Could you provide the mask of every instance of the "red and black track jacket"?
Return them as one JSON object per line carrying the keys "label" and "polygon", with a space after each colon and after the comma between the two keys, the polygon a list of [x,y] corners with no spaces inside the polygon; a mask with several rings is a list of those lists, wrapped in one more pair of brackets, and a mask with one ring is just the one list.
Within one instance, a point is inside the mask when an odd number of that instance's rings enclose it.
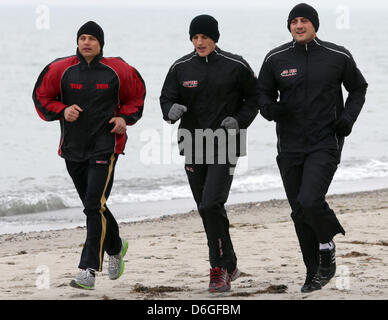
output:
{"label": "red and black track jacket", "polygon": [[[104,58],[101,53],[89,65],[77,50],[77,55],[57,59],[44,68],[37,81],[33,93],[33,98],[37,112],[42,119],[47,121],[60,120],[61,128],[61,138],[58,154],[67,160],[79,162],[87,160],[92,157],[110,153],[122,154],[125,147],[127,136],[110,133],[114,125],[108,123],[111,118],[117,116],[124,118],[128,125],[133,125],[140,119],[142,115],[146,91],[144,82],[138,71],[120,58]],[[83,110],[76,122],[67,122],[64,118],[63,113],[65,108],[74,104],[80,106]]]}

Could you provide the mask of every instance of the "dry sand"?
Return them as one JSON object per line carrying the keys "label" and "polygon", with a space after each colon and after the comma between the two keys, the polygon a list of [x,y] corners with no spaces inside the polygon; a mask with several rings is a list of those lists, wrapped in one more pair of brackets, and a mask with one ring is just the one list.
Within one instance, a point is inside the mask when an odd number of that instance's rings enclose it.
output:
{"label": "dry sand", "polygon": [[328,200],[346,231],[346,236],[338,235],[335,239],[337,246],[337,276],[322,290],[302,295],[300,288],[304,281],[305,271],[290,214],[288,203],[283,200],[278,200],[229,206],[228,210],[231,226],[230,232],[238,258],[238,266],[244,274],[232,284],[232,291],[221,294],[211,294],[207,292],[209,268],[207,243],[201,220],[197,212],[170,216],[143,222],[120,224],[121,235],[127,239],[129,244],[124,274],[119,280],[110,281],[107,274],[107,256],[105,256],[104,269],[96,278],[96,290],[90,291],[72,288],[68,284],[78,272],[77,267],[85,235],[85,228],[44,232],[24,233],[0,236],[0,299],[174,299],[365,299],[388,299],[388,190],[329,196]]}

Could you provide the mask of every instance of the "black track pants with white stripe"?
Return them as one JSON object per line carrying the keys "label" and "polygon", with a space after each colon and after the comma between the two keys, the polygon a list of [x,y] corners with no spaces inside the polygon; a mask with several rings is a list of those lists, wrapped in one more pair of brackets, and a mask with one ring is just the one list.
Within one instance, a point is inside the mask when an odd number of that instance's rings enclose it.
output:
{"label": "black track pants with white stripe", "polygon": [[86,216],[87,234],[79,265],[80,269],[91,268],[101,272],[105,250],[109,256],[116,254],[121,250],[121,240],[119,236],[119,230],[117,222],[106,205],[112,186],[114,178],[114,171],[118,156],[117,154],[110,154],[90,159],[84,162],[75,162],[66,160],[66,167],[73,181],[84,207],[84,212]]}

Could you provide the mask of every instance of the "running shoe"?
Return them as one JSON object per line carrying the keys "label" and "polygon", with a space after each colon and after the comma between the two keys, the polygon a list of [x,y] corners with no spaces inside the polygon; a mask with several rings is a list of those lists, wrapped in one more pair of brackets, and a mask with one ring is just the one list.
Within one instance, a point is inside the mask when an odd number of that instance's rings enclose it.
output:
{"label": "running shoe", "polygon": [[95,288],[95,270],[89,268],[85,270],[81,270],[81,272],[70,282],[70,286],[81,289],[94,290]]}
{"label": "running shoe", "polygon": [[126,253],[128,248],[128,244],[126,240],[125,239],[121,239],[122,243],[122,246],[120,251],[118,254],[109,256],[108,273],[109,277],[112,281],[117,279],[123,274],[124,270],[124,261],[123,257],[124,257]]}
{"label": "running shoe", "polygon": [[302,294],[303,293],[307,293],[312,292],[316,290],[320,290],[322,288],[321,285],[320,278],[318,273],[314,274],[307,274],[305,282],[301,289]]}
{"label": "running shoe", "polygon": [[333,241],[332,242],[332,248],[330,249],[324,249],[319,251],[320,259],[320,263],[318,271],[321,282],[321,285],[324,286],[333,278],[336,272],[336,262],[335,255],[336,247]]}
{"label": "running shoe", "polygon": [[230,281],[234,281],[241,275],[241,271],[239,270],[237,266],[236,267],[232,273],[229,273],[229,275]]}
{"label": "running shoe", "polygon": [[210,269],[210,274],[209,291],[213,293],[220,292],[224,292],[229,291],[231,287],[230,278],[226,268],[222,268],[217,267]]}

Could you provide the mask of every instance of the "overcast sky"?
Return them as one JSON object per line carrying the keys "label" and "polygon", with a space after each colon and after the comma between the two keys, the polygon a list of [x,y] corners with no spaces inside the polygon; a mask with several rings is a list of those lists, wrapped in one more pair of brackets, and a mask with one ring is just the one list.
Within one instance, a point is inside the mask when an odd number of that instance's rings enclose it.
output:
{"label": "overcast sky", "polygon": [[238,7],[242,8],[247,7],[290,7],[301,2],[305,2],[318,8],[331,8],[337,5],[347,5],[353,8],[381,8],[388,9],[388,1],[376,0],[301,0],[297,1],[291,0],[209,0],[196,0],[192,1],[182,0],[1,0],[1,5],[20,5],[25,6],[29,5],[34,6],[43,4],[48,5],[59,5],[68,7],[77,6],[107,6],[111,7],[115,6],[136,7],[160,7],[164,6],[179,7],[203,7],[204,9],[218,7]]}

